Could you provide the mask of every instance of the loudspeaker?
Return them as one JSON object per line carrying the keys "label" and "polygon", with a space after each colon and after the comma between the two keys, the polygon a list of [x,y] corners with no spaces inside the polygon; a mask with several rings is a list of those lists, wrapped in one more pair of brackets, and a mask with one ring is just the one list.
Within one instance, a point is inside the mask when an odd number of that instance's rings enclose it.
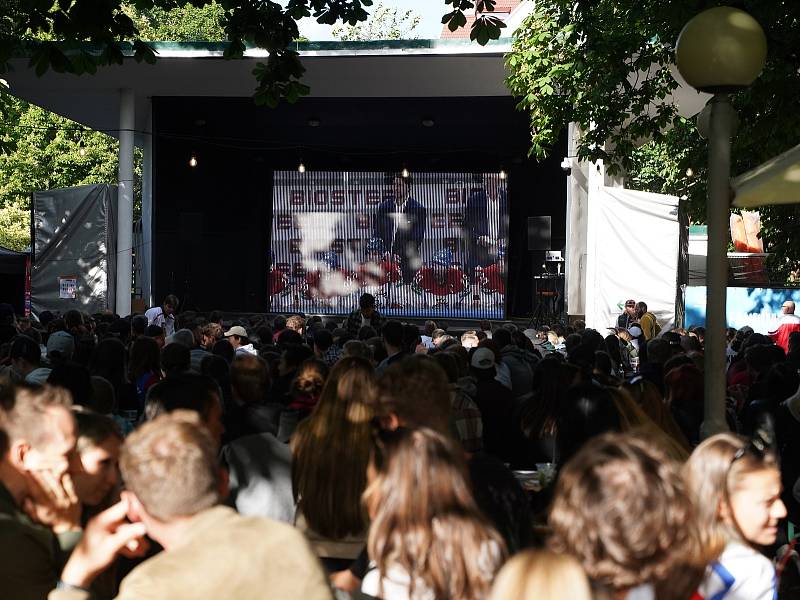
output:
{"label": "loudspeaker", "polygon": [[551,250],[551,216],[528,216],[528,250],[533,251],[542,252]]}

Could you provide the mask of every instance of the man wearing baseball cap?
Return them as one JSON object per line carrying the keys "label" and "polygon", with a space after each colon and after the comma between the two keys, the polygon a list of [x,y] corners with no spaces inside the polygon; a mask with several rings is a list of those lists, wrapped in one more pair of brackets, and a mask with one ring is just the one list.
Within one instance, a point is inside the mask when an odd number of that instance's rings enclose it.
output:
{"label": "man wearing baseball cap", "polygon": [[232,327],[224,333],[224,337],[233,347],[236,355],[243,354],[258,355],[252,343],[249,342],[247,331],[244,327],[237,325]]}
{"label": "man wearing baseball cap", "polygon": [[636,317],[635,313],[636,301],[632,299],[629,299],[625,301],[623,313],[618,317],[617,323],[617,327],[628,330],[635,321],[636,323]]}

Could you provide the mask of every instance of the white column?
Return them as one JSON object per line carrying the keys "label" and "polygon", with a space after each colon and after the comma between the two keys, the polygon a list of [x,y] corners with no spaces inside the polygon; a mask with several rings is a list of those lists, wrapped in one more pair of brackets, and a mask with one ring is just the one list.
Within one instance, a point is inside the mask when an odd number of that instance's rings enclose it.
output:
{"label": "white column", "polygon": [[133,222],[133,197],[135,102],[134,92],[130,89],[123,89],[120,93],[120,115],[118,179],[117,242],[117,255],[116,304],[115,312],[121,316],[125,316],[131,314],[132,254]]}
{"label": "white column", "polygon": [[153,147],[152,124],[152,102],[149,101],[147,124],[143,139],[142,188],[142,205],[141,209],[142,231],[142,247],[139,255],[142,267],[140,270],[142,297],[147,307],[153,306],[152,293],[152,155]]}

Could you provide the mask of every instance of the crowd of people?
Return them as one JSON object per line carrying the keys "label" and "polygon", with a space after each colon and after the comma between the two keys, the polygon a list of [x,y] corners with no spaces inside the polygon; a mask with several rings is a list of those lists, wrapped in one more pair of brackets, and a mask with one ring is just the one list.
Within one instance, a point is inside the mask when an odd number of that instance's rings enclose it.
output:
{"label": "crowd of people", "polygon": [[[728,403],[729,432],[702,438],[704,329],[659,331],[655,316],[631,300],[629,319],[604,335],[578,322],[524,330],[509,323],[482,323],[460,332],[443,322],[407,323],[382,317],[372,296],[365,294],[347,318],[288,315],[226,321],[220,313],[178,312],[179,300],[172,296],[143,315],[40,314],[36,321],[16,317],[6,305],[0,313],[0,596],[17,599],[277,598],[490,599],[768,599],[797,597],[796,555],[790,523],[800,517],[800,331],[788,336],[788,353],[769,338],[746,328],[729,334]],[[531,473],[551,474],[529,487]]]}

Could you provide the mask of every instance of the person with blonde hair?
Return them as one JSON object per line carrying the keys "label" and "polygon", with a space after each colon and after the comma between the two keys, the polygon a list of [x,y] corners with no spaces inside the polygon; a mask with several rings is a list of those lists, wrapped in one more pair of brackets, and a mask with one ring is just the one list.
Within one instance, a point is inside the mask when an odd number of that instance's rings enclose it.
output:
{"label": "person with blonde hair", "polygon": [[539,551],[527,550],[511,558],[500,571],[494,583],[488,600],[522,600],[545,599],[593,600],[589,581],[579,562],[569,555],[555,553],[543,550]]}
{"label": "person with blonde hair", "polygon": [[367,531],[367,516],[361,503],[361,496],[366,486],[366,472],[372,441],[371,421],[374,411],[375,381],[373,367],[366,359],[355,357],[344,357],[333,367],[322,390],[319,401],[311,415],[299,424],[291,441],[292,459],[292,490],[297,505],[295,519],[297,527],[306,533],[316,553],[331,571],[346,567],[357,557],[363,548]]}
{"label": "person with blonde hair", "polygon": [[593,584],[607,590],[617,598],[649,598],[685,600],[697,589],[707,562],[696,533],[694,509],[676,464],[651,443],[630,434],[607,433],[589,440],[560,471],[548,520],[552,533],[548,543],[551,551],[573,555],[581,564]]}
{"label": "person with blonde hair", "polygon": [[392,431],[382,430],[377,434],[369,466],[369,483],[363,498],[371,519],[367,549],[373,568],[364,577],[361,590],[365,594],[386,600],[475,600],[485,598],[495,575],[505,556],[505,543],[482,514],[474,500],[468,480],[464,452],[454,440],[430,428],[409,429],[401,427]]}
{"label": "person with blonde hair", "polygon": [[772,447],[770,433],[759,429],[751,439],[727,433],[719,434],[705,440],[695,449],[684,468],[683,473],[697,509],[699,532],[704,550],[712,559],[698,593],[698,598],[765,600],[778,598],[773,564],[757,550],[775,543],[780,519],[786,516],[786,509],[781,499],[782,484],[777,454]]}
{"label": "person with blonde hair", "polygon": [[215,441],[195,411],[177,410],[142,425],[126,439],[120,459],[120,469],[126,485],[121,501],[90,520],[81,539],[64,567],[58,587],[49,594],[50,600],[90,600],[89,587],[99,574],[105,571],[119,553],[142,555],[146,546],[143,540],[145,534],[163,546],[164,550],[141,563],[122,580],[117,600],[137,600],[191,598],[199,600],[226,598],[261,598],[267,589],[269,597],[276,599],[332,600],[332,594],[321,568],[302,535],[289,525],[256,517],[245,517],[220,504],[225,486]]}

